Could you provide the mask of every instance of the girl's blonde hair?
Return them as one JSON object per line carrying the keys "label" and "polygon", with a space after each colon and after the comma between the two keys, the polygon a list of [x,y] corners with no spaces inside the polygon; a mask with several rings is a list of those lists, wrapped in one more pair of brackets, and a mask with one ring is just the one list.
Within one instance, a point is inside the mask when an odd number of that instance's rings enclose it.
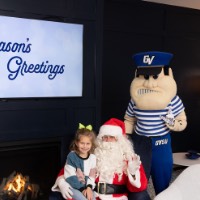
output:
{"label": "girl's blonde hair", "polygon": [[77,129],[74,140],[72,142],[70,146],[70,150],[73,151],[75,151],[78,155],[79,151],[78,148],[76,144],[78,142],[79,142],[82,136],[86,136],[90,138],[92,144],[91,148],[89,152],[91,154],[92,152],[93,154],[96,147],[96,133],[92,130],[90,130],[86,128],[80,128],[82,129]]}

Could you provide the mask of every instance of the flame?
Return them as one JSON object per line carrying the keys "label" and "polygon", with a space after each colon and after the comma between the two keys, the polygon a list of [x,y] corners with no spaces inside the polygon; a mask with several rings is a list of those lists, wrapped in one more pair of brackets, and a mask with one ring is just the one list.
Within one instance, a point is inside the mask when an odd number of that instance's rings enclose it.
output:
{"label": "flame", "polygon": [[[20,192],[24,191],[26,182],[26,178],[21,175],[22,174],[17,174],[13,179],[8,182],[4,188],[4,190],[11,191],[13,191],[17,193],[22,193]],[[32,187],[28,186],[28,189],[31,190],[31,188]]]}

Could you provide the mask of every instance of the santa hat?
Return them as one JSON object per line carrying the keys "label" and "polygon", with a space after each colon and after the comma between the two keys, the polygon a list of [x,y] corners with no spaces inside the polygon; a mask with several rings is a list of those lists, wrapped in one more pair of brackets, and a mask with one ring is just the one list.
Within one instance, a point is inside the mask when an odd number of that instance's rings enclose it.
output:
{"label": "santa hat", "polygon": [[105,134],[106,135],[117,137],[121,137],[125,135],[125,126],[124,122],[120,120],[115,118],[112,118],[106,122],[101,126],[99,131],[98,138],[102,138]]}

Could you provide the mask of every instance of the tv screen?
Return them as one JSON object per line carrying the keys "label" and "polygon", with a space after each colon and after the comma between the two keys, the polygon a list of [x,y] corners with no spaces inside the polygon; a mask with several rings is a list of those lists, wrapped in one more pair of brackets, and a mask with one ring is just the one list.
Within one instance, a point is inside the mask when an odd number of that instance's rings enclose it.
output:
{"label": "tv screen", "polygon": [[30,19],[4,16],[0,16],[0,98],[34,98],[57,97],[78,97],[82,96],[83,72],[83,24],[78,24]]}

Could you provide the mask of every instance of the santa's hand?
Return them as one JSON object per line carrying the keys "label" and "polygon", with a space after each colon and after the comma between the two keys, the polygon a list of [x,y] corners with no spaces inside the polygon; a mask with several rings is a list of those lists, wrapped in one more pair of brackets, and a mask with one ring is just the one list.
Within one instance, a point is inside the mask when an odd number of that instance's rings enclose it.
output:
{"label": "santa's hand", "polygon": [[168,112],[166,116],[160,116],[161,119],[165,121],[165,123],[169,126],[174,126],[175,122],[175,119],[173,114],[172,111],[171,107],[169,107],[168,110]]}
{"label": "santa's hand", "polygon": [[136,153],[134,156],[134,157],[129,158],[128,161],[128,171],[129,171],[131,175],[135,175],[136,171],[139,170],[141,164],[140,155],[139,157]]}
{"label": "santa's hand", "polygon": [[72,190],[71,192],[71,187],[64,179],[60,179],[58,183],[59,188],[62,195],[64,199],[71,199],[73,194]]}

